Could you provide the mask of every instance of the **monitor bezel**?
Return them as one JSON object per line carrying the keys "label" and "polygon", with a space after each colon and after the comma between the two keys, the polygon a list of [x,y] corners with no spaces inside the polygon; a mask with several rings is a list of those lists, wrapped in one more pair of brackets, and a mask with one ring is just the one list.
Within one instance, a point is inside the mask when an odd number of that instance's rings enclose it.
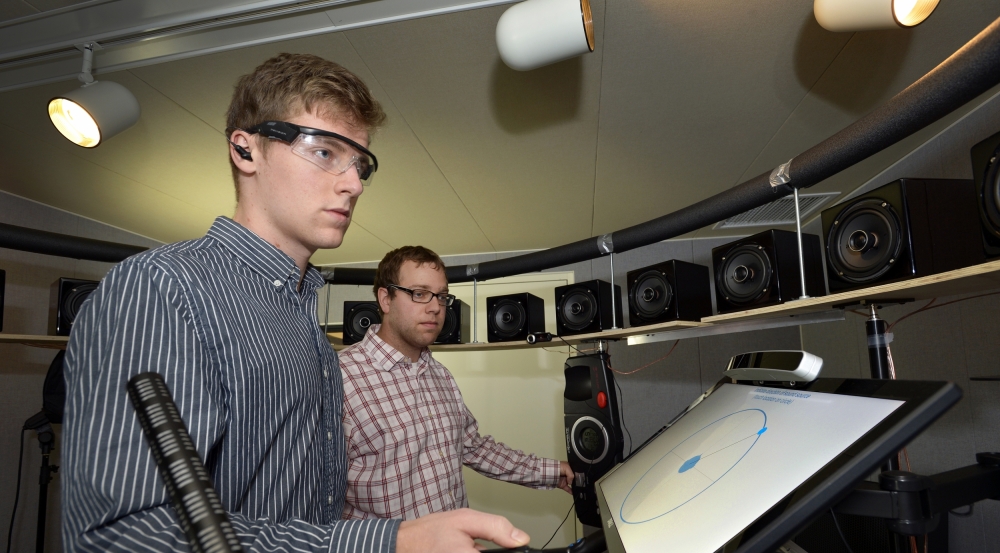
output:
{"label": "monitor bezel", "polygon": [[[798,389],[814,392],[904,401],[897,409],[758,518],[730,539],[720,550],[729,553],[770,553],[849,493],[855,484],[873,473],[883,462],[901,449],[962,398],[962,390],[952,382],[822,378]],[[604,529],[609,553],[626,552],[615,524],[604,523]],[[610,512],[600,485],[626,463],[617,465],[595,483],[603,521]],[[758,386],[740,382],[733,385]]]}

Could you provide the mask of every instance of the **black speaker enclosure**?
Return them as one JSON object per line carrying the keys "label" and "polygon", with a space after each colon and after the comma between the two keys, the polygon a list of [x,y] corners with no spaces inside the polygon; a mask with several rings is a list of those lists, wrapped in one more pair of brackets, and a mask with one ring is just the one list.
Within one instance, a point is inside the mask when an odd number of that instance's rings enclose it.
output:
{"label": "black speaker enclosure", "polygon": [[361,341],[372,324],[381,324],[381,314],[379,308],[378,303],[374,301],[344,301],[343,330],[343,344],[348,345],[353,344]]}
{"label": "black speaker enclosure", "polygon": [[626,278],[629,295],[629,324],[633,327],[678,320],[697,321],[712,314],[710,271],[708,267],[678,260],[669,260],[657,264],[629,271]]}
{"label": "black speaker enclosure", "polygon": [[961,179],[899,179],[823,211],[822,218],[829,288],[832,293],[850,290],[940,273],[984,262],[983,235],[973,181]]}
{"label": "black speaker enclosure", "polygon": [[989,258],[1000,257],[1000,133],[997,133],[977,144],[971,150],[971,155],[973,168],[974,184],[976,190],[983,235],[984,255]]}
{"label": "black speaker enclosure", "polygon": [[615,284],[613,292],[611,283],[601,280],[592,280],[569,285],[556,287],[554,291],[556,311],[557,334],[563,336],[599,332],[619,326],[624,327],[622,315],[621,287]]}
{"label": "black speaker enclosure", "polygon": [[50,335],[66,336],[70,335],[72,325],[85,301],[89,296],[99,285],[98,281],[67,278],[63,277],[54,282],[50,288],[49,323],[48,331]]}
{"label": "black speaker enclosure", "polygon": [[[779,304],[801,297],[802,291],[799,264],[798,242],[796,233],[777,229],[771,229],[712,249],[713,266],[715,270],[715,289],[717,310],[721,314]],[[802,234],[806,292],[811,298],[826,295],[823,275],[820,241],[816,235]]]}
{"label": "black speaker enclosure", "polygon": [[623,459],[624,444],[614,379],[606,353],[569,357],[564,366],[565,382],[564,399],[565,435],[568,461],[576,476],[572,485],[575,509],[581,523],[592,526],[601,526],[594,483]]}
{"label": "black speaker enclosure", "polygon": [[487,334],[488,342],[499,342],[525,340],[528,334],[545,331],[544,310],[544,303],[542,299],[529,293],[521,293],[498,296],[487,297],[486,301],[487,309]]}
{"label": "black speaker enclosure", "polygon": [[436,341],[435,344],[456,344],[469,342],[471,338],[471,327],[470,306],[460,300],[456,299],[452,304],[446,308],[446,314],[445,321]]}

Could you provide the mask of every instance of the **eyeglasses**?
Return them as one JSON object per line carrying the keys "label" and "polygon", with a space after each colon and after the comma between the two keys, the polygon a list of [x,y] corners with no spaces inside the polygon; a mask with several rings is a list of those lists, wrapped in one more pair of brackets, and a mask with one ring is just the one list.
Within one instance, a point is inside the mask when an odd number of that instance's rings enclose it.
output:
{"label": "eyeglasses", "polygon": [[341,175],[354,166],[363,185],[369,185],[378,165],[375,155],[367,149],[351,139],[336,133],[279,121],[267,121],[246,130],[246,132],[289,143],[293,153],[334,175]]}
{"label": "eyeglasses", "polygon": [[386,288],[394,288],[409,294],[412,300],[417,303],[425,304],[430,303],[433,298],[437,298],[439,304],[443,306],[451,306],[457,297],[446,293],[434,293],[428,290],[422,289],[410,289],[393,284],[389,284]]}

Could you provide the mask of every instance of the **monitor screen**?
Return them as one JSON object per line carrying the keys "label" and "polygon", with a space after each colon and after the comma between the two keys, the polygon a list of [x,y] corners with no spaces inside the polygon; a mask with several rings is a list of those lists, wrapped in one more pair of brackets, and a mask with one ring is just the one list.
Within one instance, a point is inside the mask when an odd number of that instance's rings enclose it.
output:
{"label": "monitor screen", "polygon": [[714,553],[895,411],[905,401],[767,387],[725,384],[673,425],[597,483],[608,512],[601,512],[607,529],[617,533],[624,551],[611,539],[608,544],[610,553],[646,553],[672,551],[691,553]]}

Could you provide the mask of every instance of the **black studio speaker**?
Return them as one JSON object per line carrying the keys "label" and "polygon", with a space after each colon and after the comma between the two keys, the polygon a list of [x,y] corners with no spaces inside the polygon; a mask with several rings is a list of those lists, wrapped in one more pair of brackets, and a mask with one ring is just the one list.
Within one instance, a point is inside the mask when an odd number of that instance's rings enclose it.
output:
{"label": "black studio speaker", "polygon": [[622,460],[624,445],[614,381],[606,353],[570,357],[565,364],[564,414],[565,418],[567,460],[576,475],[572,484],[575,509],[581,523],[592,526],[602,526],[594,483]]}
{"label": "black studio speaker", "polygon": [[[713,249],[712,254],[715,271],[715,286],[717,309],[720,314],[778,304],[797,298],[802,295],[799,265],[798,243],[796,233],[776,229],[772,229]],[[803,253],[807,294],[812,297],[825,295],[819,237],[803,233]]]}
{"label": "black studio speaker", "polygon": [[978,198],[980,217],[982,225],[984,252],[986,256],[991,258],[1000,256],[1000,161],[1000,132],[973,146],[971,151],[974,179],[974,184]]}
{"label": "black studio speaker", "polygon": [[623,327],[620,286],[615,285],[613,291],[610,283],[600,280],[593,280],[555,288],[557,335],[564,336],[596,332],[610,329],[616,325]]}
{"label": "black studio speaker", "polygon": [[708,267],[677,260],[671,260],[627,272],[627,279],[630,322],[632,327],[678,320],[697,321],[712,314],[711,300],[710,273]]}
{"label": "black studio speaker", "polygon": [[929,275],[985,262],[982,232],[973,180],[900,179],[826,210],[822,214],[823,231],[826,238],[827,273],[830,291],[837,292]]}
{"label": "black studio speaker", "polygon": [[50,300],[49,335],[69,336],[72,325],[85,301],[100,283],[96,281],[66,278],[60,278],[50,287]]}
{"label": "black studio speaker", "polygon": [[542,299],[529,293],[520,293],[501,296],[487,297],[487,302],[488,342],[499,342],[525,340],[528,334],[545,331],[544,312],[544,303]]}
{"label": "black studio speaker", "polygon": [[362,340],[372,324],[381,324],[381,314],[379,310],[378,303],[374,301],[345,301],[344,306],[343,329],[343,343],[346,345],[354,344]]}
{"label": "black studio speaker", "polygon": [[453,344],[466,343],[470,341],[471,334],[470,315],[470,309],[469,305],[457,299],[446,310],[445,320],[442,329],[434,343],[439,344]]}

